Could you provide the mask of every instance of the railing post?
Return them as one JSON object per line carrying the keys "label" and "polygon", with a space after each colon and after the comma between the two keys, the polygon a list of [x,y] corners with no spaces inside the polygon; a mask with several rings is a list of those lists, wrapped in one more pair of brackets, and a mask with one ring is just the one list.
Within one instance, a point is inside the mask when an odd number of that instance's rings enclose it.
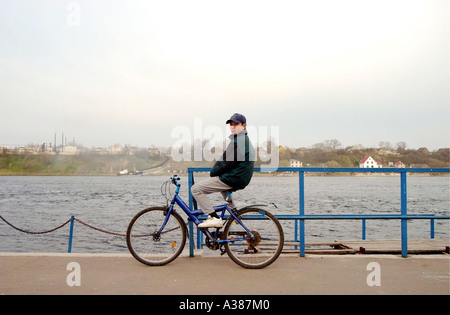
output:
{"label": "railing post", "polygon": [[366,240],[366,219],[362,219],[362,240]]}
{"label": "railing post", "polygon": [[[189,255],[190,257],[194,257],[194,231],[193,222],[189,219],[188,219],[189,239]],[[191,192],[191,188],[194,183],[193,169],[188,168],[188,182],[189,204],[189,208],[193,210],[193,197]]]}
{"label": "railing post", "polygon": [[[400,172],[401,176],[401,216],[407,216],[407,190],[406,171]],[[407,219],[402,217],[401,222],[401,247],[402,257],[407,257]]]}
{"label": "railing post", "polygon": [[188,218],[189,236],[189,255],[190,257],[194,257],[194,239],[193,241],[194,236],[194,232],[193,221],[189,219]]}
{"label": "railing post", "polygon": [[72,247],[73,230],[74,222],[74,216],[71,216],[70,225],[69,240],[68,249],[68,253],[71,253]]}
{"label": "railing post", "polygon": [[433,239],[434,239],[435,233],[434,229],[435,225],[434,226],[435,221],[436,220],[432,219],[430,221],[430,238]]}
{"label": "railing post", "polygon": [[[304,171],[300,171],[299,174],[299,200],[300,216],[304,216],[305,212],[304,205]],[[305,223],[303,218],[301,218],[300,221],[300,257],[305,257],[305,227],[304,223]]]}

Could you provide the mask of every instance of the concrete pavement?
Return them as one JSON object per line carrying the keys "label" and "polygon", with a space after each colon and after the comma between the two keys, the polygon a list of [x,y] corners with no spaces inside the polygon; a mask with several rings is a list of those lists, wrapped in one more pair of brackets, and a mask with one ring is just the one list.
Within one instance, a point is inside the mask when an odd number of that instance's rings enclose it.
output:
{"label": "concrete pavement", "polygon": [[[430,294],[449,295],[450,287],[449,273],[450,269],[450,255],[410,255],[407,259],[394,255],[350,255],[328,256],[308,255],[304,258],[293,256],[283,255],[269,267],[259,270],[249,270],[238,266],[226,256],[216,257],[201,255],[194,257],[181,257],[166,266],[158,267],[148,267],[138,262],[128,254],[38,254],[0,253],[0,294],[37,294],[41,295],[52,294],[147,294],[184,295],[188,294],[203,295],[260,295],[337,294]],[[216,281],[200,281],[208,275]],[[77,264],[69,265],[72,261]]]}

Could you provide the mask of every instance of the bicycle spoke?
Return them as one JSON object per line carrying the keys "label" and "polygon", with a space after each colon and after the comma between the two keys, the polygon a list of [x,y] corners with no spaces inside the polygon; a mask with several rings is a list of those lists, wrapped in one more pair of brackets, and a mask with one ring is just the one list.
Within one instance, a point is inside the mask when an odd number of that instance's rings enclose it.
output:
{"label": "bicycle spoke", "polygon": [[279,221],[267,212],[259,209],[247,209],[238,215],[241,221],[253,235],[253,238],[244,227],[233,220],[227,225],[225,232],[226,239],[230,241],[226,245],[227,252],[231,259],[242,266],[249,268],[262,268],[272,263],[280,254],[283,246],[284,236]]}
{"label": "bicycle spoke", "polygon": [[138,214],[130,224],[127,234],[127,243],[133,256],[140,261],[149,265],[163,265],[175,259],[181,252],[185,244],[185,230],[184,223],[180,217],[173,212],[163,231],[158,233],[164,223],[166,218],[164,209],[156,208],[158,209],[148,209]]}

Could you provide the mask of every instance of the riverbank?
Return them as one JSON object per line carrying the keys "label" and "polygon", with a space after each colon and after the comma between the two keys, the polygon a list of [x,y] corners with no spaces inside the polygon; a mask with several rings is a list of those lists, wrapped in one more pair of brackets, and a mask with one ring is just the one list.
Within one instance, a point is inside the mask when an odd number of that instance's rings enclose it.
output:
{"label": "riverbank", "polygon": [[[73,175],[115,175],[121,171],[126,169],[131,172],[135,170],[140,171],[150,170],[144,174],[181,174],[186,173],[188,168],[197,167],[212,167],[215,161],[193,161],[193,157],[191,161],[175,161],[168,155],[153,153],[147,150],[141,150],[133,153],[110,154],[84,153],[71,155],[53,154],[20,154],[16,153],[0,154],[0,175],[54,175],[58,176]],[[416,168],[449,168],[450,149],[440,149],[434,152],[430,152],[424,148],[416,150],[402,150],[398,152],[394,152],[372,149],[352,151],[346,150],[292,149],[287,150],[280,147],[277,159],[277,165],[281,167],[289,167],[295,161],[309,167],[330,167],[334,168],[345,167],[359,167],[360,160],[365,156],[371,156],[384,166],[393,165],[398,161],[402,161],[401,165]],[[259,158],[255,163],[255,168],[274,161],[262,162]],[[338,176],[348,176],[348,173],[325,174],[325,175]],[[290,174],[274,174],[287,177]],[[386,176],[387,174],[375,174],[375,176]]]}
{"label": "riverbank", "polygon": [[101,155],[91,154],[69,155],[48,155],[44,154],[36,155],[0,155],[0,176],[18,176],[31,175],[46,176],[48,175],[59,176],[83,175],[81,176],[98,175],[106,176],[109,175],[115,175],[120,171],[127,169],[130,171],[149,169],[158,165],[166,161],[167,157],[146,153],[141,154],[129,155]]}

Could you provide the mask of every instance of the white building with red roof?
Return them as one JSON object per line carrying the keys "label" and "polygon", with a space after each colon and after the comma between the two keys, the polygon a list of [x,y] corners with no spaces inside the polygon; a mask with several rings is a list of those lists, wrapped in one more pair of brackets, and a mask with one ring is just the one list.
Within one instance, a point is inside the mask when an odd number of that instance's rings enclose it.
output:
{"label": "white building with red roof", "polygon": [[382,168],[382,163],[378,161],[377,161],[370,156],[365,156],[360,162],[360,168]]}

